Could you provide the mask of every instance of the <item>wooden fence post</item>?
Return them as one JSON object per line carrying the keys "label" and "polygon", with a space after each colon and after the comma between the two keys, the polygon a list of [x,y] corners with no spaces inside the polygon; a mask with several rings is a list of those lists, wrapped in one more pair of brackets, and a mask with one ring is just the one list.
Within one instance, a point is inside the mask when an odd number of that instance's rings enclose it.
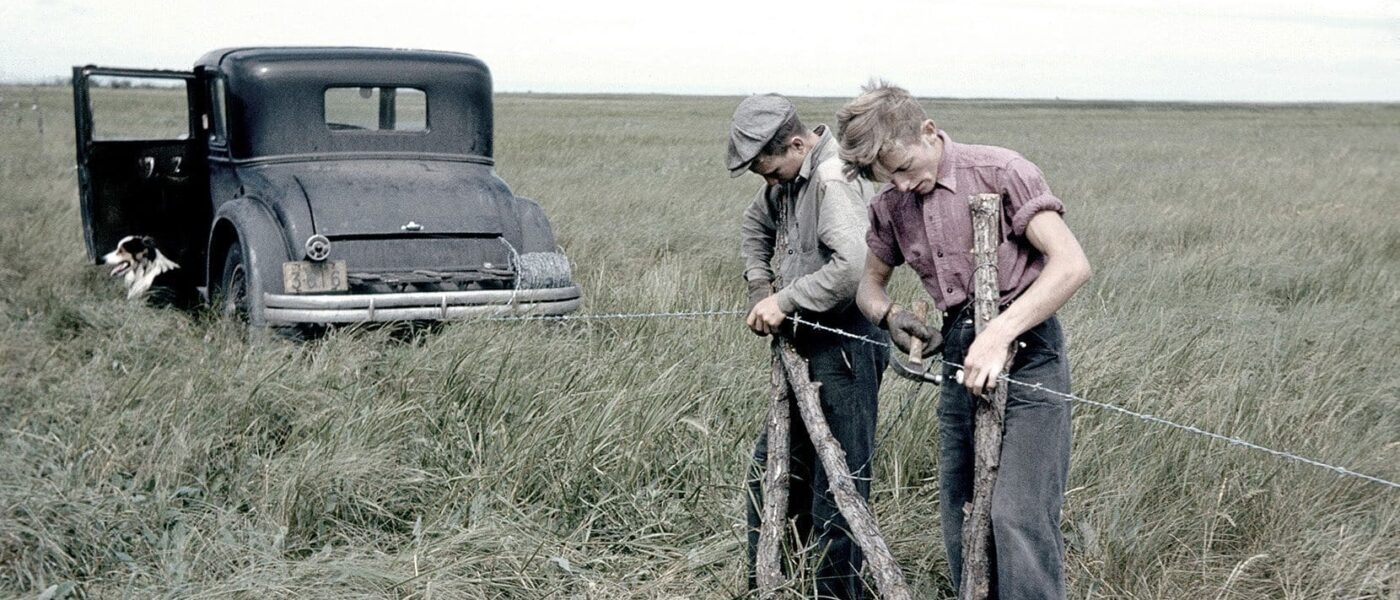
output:
{"label": "wooden fence post", "polygon": [[[1008,385],[1000,381],[993,392],[978,398],[974,427],[975,467],[973,500],[963,506],[964,512],[960,598],[964,600],[983,600],[988,597],[990,585],[990,510],[1000,459]],[[996,249],[1000,241],[1001,199],[1000,194],[977,194],[970,198],[974,235],[975,329],[979,334],[998,313],[999,287]],[[1006,375],[1014,358],[1015,348],[1013,344],[1001,375]]]}
{"label": "wooden fence post", "polygon": [[39,100],[39,97],[37,88],[32,88],[32,100],[33,98],[32,110],[36,112],[37,122],[37,130],[41,141],[44,134],[44,125],[43,110]]}
{"label": "wooden fence post", "polygon": [[845,453],[833,436],[821,409],[818,388],[820,384],[810,381],[807,361],[798,354],[787,339],[779,341],[780,354],[790,387],[797,400],[801,416],[825,471],[838,508],[847,521],[852,537],[864,552],[874,572],[878,591],[884,599],[907,600],[913,597],[890,550],[880,533],[873,515],[854,485],[852,475],[846,464]]}
{"label": "wooden fence post", "polygon": [[781,544],[787,518],[790,470],[790,389],[781,360],[775,350],[772,359],[770,402],[766,425],[768,451],[762,489],[763,502],[755,568],[756,581],[762,597],[769,597],[784,583],[780,562]]}

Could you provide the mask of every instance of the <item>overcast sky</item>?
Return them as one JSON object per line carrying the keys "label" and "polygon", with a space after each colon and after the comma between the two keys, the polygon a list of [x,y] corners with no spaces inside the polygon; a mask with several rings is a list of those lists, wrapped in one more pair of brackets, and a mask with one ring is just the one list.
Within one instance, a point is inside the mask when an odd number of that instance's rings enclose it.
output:
{"label": "overcast sky", "polygon": [[420,48],[468,52],[483,58],[492,69],[498,91],[742,94],[773,91],[794,95],[853,96],[870,77],[884,77],[922,96],[970,97],[1238,101],[1400,101],[1400,0],[1088,0],[791,2],[770,0],[532,2],[523,0],[437,2],[422,0],[307,2],[288,0],[165,1],[159,0],[0,0],[0,81],[33,81],[66,76],[73,64],[184,69],[209,48],[245,45],[352,45]]}

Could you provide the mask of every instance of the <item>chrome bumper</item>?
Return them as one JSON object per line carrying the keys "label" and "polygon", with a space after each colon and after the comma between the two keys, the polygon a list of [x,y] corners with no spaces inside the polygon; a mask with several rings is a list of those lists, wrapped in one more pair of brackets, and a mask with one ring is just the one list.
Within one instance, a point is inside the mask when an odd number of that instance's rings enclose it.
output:
{"label": "chrome bumper", "polygon": [[576,311],[581,303],[579,287],[571,286],[566,288],[432,292],[337,295],[309,295],[263,294],[266,320],[272,323],[346,323],[376,321],[443,320],[512,315],[559,315]]}

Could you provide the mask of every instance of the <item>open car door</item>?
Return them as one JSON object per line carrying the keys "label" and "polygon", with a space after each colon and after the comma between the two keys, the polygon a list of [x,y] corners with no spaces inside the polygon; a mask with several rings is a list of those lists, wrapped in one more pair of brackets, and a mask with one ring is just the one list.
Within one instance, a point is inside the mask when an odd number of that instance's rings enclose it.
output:
{"label": "open car door", "polygon": [[200,89],[193,72],[122,69],[86,66],[73,69],[74,113],[80,205],[88,257],[96,263],[126,235],[148,235],[154,238],[161,251],[192,273],[203,273],[203,255],[212,213],[208,190],[207,148],[203,144]]}

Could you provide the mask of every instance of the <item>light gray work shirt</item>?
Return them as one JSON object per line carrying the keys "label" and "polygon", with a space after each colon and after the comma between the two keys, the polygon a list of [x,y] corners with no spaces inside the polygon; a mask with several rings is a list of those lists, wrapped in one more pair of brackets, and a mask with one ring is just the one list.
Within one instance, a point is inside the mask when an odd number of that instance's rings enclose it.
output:
{"label": "light gray work shirt", "polygon": [[867,250],[865,240],[868,224],[868,202],[877,190],[873,184],[863,179],[848,181],[843,174],[836,141],[826,125],[818,125],[813,131],[820,139],[805,159],[796,180],[771,186],[765,185],[745,212],[742,228],[742,254],[745,261],[744,279],[775,279],[772,266],[779,227],[786,233],[787,254],[777,257],[777,271],[784,285],[776,294],[780,309],[791,315],[796,309],[825,312],[846,308],[853,302],[863,269]]}

